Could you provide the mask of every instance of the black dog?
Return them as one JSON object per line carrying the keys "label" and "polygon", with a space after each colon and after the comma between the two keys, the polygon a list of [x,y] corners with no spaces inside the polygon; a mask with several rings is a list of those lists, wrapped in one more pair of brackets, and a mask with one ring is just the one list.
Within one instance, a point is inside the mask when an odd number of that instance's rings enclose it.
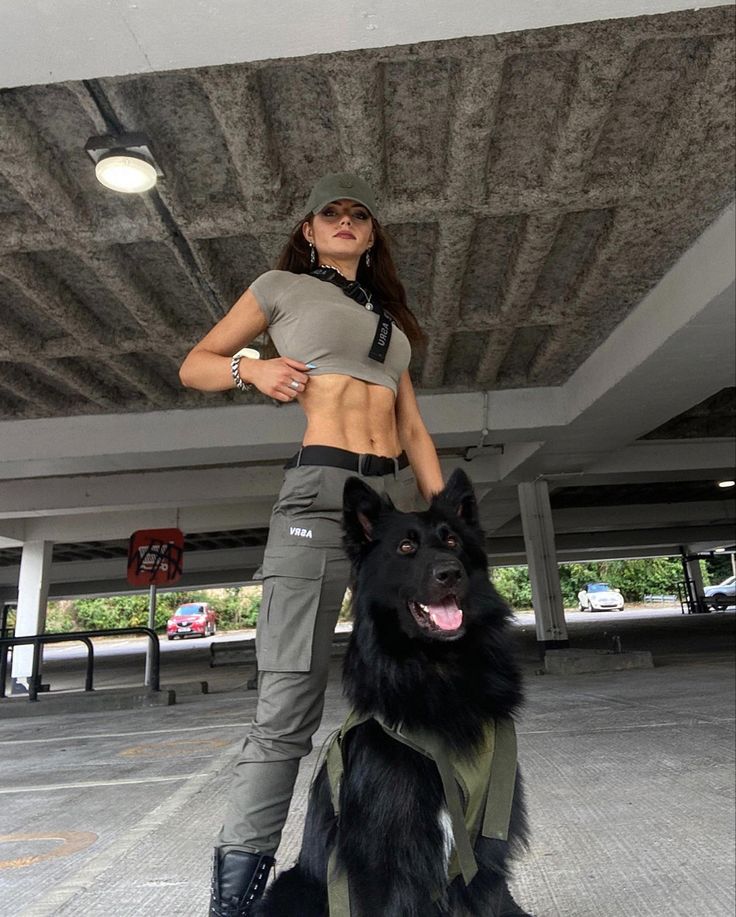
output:
{"label": "black dog", "polygon": [[[280,875],[254,911],[260,917],[386,917],[446,917],[457,914],[481,917],[530,917],[514,903],[506,883],[509,860],[526,839],[526,822],[510,717],[521,702],[520,676],[507,642],[507,609],[489,581],[487,560],[472,487],[464,472],[457,470],[426,512],[401,513],[356,477],[347,482],[344,495],[345,546],[352,561],[354,628],[344,664],[344,687],[353,710],[338,738],[334,740],[312,788],[298,865]],[[475,803],[470,803],[473,770],[482,772]],[[474,823],[464,827],[462,808],[475,807]]]}

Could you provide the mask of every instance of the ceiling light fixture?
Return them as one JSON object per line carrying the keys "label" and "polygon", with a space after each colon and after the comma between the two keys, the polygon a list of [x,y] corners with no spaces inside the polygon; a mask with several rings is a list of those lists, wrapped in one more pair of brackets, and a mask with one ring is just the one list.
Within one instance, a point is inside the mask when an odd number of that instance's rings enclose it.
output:
{"label": "ceiling light fixture", "polygon": [[714,549],[714,553],[725,553],[726,549],[725,547],[717,547]]}
{"label": "ceiling light fixture", "polygon": [[718,482],[718,487],[723,488],[728,488],[736,486],[736,481],[732,480],[724,480]]}
{"label": "ceiling light fixture", "polygon": [[85,145],[85,150],[95,164],[95,174],[100,183],[108,189],[124,193],[141,193],[154,187],[158,178],[163,177],[163,173],[154,158],[148,138],[140,133],[91,137]]}

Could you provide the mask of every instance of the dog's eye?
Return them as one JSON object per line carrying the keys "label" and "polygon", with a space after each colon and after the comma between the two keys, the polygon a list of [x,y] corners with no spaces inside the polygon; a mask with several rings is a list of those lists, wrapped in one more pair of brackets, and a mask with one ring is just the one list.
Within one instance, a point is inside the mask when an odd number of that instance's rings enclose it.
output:
{"label": "dog's eye", "polygon": [[415,553],[416,549],[415,543],[408,539],[404,539],[406,540],[401,541],[398,548],[399,553],[407,555]]}

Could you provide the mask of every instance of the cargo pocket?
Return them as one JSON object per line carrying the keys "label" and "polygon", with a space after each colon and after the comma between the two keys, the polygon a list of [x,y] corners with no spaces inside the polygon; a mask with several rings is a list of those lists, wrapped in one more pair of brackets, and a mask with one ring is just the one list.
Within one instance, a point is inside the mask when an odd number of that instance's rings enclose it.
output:
{"label": "cargo pocket", "polygon": [[417,512],[427,507],[418,490],[414,474],[410,465],[399,471],[395,479],[387,476],[386,481],[386,492],[390,497],[396,508],[403,512]]}
{"label": "cargo pocket", "polygon": [[285,472],[282,486],[274,508],[278,512],[286,513],[304,511],[314,504],[320,492],[322,480],[322,466],[300,466],[289,469]]}
{"label": "cargo pocket", "polygon": [[277,672],[308,672],[311,667],[313,637],[322,588],[326,557],[325,552],[311,548],[267,551],[263,562],[263,596],[257,624],[256,645],[259,670]]}

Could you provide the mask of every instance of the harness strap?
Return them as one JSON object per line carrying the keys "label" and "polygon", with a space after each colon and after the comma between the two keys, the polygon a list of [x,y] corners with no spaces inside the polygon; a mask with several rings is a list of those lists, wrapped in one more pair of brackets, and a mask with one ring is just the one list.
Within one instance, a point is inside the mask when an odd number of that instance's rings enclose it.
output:
{"label": "harness strap", "polygon": [[345,870],[338,867],[337,860],[337,849],[336,844],[329,857],[327,875],[328,911],[330,917],[351,917],[351,911],[348,876]]}
{"label": "harness strap", "polygon": [[[465,808],[470,805],[469,792],[470,769],[452,761],[443,744],[432,734],[418,731],[412,732],[400,727],[394,730],[375,717],[358,715],[352,710],[340,730],[330,742],[325,759],[333,808],[338,820],[340,813],[340,790],[344,770],[342,743],[349,730],[373,718],[388,735],[434,761],[438,771],[453,829],[454,850],[449,869],[450,879],[461,874],[467,887],[479,871],[472,848],[477,834],[471,837],[466,823]],[[514,724],[510,718],[497,719],[486,738],[486,748],[480,758],[490,763],[490,774],[480,830],[484,837],[507,840],[511,815],[517,767],[517,745]],[[336,844],[328,860],[327,886],[330,917],[351,917],[348,873],[338,866]],[[466,799],[459,780],[464,784]]]}
{"label": "harness strap", "polygon": [[[344,770],[342,743],[347,732],[355,726],[370,719],[370,716],[360,716],[351,710],[339,732],[334,735],[327,750],[325,762],[334,812],[338,821],[340,816],[340,799],[341,783]],[[334,845],[328,861],[327,880],[328,904],[330,917],[351,917],[349,882],[346,871],[338,866],[337,857],[337,844]]]}
{"label": "harness strap", "polygon": [[482,827],[482,833],[484,837],[508,840],[517,769],[517,742],[514,724],[510,718],[500,718],[496,720],[495,743],[486,804]]}
{"label": "harness strap", "polygon": [[341,781],[343,774],[343,763],[341,742],[342,731],[334,736],[328,748],[325,761],[330,789],[332,805],[336,818],[339,818],[340,812],[340,791]]}
{"label": "harness strap", "polygon": [[445,799],[452,825],[454,844],[454,855],[466,885],[470,884],[478,870],[471,841],[465,821],[462,793],[455,776],[451,761],[443,744],[434,736],[428,733],[418,731],[411,733],[401,727],[396,730],[389,730],[383,726],[390,735],[434,761],[442,783]]}

